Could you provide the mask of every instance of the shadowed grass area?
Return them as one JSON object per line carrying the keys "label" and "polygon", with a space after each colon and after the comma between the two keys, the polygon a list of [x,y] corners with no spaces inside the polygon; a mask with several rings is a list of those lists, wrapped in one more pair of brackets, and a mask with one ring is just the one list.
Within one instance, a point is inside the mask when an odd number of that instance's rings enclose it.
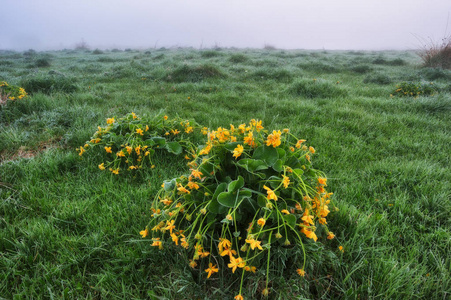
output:
{"label": "shadowed grass area", "polygon": [[[202,125],[214,127],[245,123],[253,118],[262,120],[267,130],[287,128],[316,148],[315,168],[326,172],[328,187],[339,210],[328,215],[329,229],[336,234],[336,239],[323,243],[305,242],[307,253],[306,277],[299,277],[294,266],[303,259],[301,249],[288,247],[278,249],[269,267],[280,276],[270,283],[272,299],[414,299],[447,299],[451,286],[450,266],[451,236],[451,175],[449,171],[451,147],[451,99],[448,70],[417,68],[421,61],[413,52],[373,52],[250,50],[234,50],[152,49],[148,51],[104,51],[98,55],[82,51],[57,51],[49,53],[53,75],[45,67],[30,70],[29,66],[39,55],[31,50],[24,53],[0,52],[0,81],[24,86],[31,95],[26,99],[0,107],[0,274],[0,295],[5,298],[208,299],[232,299],[236,294],[239,277],[224,270],[207,280],[205,270],[208,264],[205,260],[195,269],[189,268],[187,255],[178,248],[156,249],[138,235],[150,218],[150,203],[163,180],[177,176],[185,168],[183,160],[158,154],[155,158],[155,168],[136,178],[132,176],[114,177],[99,171],[97,157],[80,157],[74,149],[89,139],[106,118],[123,116],[128,113],[155,115],[161,111],[170,116],[194,119]],[[390,97],[398,82],[425,80],[436,88],[437,94],[427,97]],[[266,275],[263,268],[244,281],[243,294],[247,299],[260,299]]]}

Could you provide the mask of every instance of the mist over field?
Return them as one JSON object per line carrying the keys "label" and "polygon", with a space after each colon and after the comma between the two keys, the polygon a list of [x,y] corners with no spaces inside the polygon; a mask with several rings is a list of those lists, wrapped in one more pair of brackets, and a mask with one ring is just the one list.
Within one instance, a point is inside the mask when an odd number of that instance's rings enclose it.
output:
{"label": "mist over field", "polygon": [[421,39],[438,41],[449,33],[448,21],[451,8],[451,2],[446,0],[429,1],[423,0],[336,1],[286,1],[251,0],[209,1],[200,0],[188,1],[175,0],[165,1],[151,1],[137,0],[133,1],[105,0],[58,1],[54,0],[27,1],[3,0],[2,5],[2,29],[0,33],[0,49],[21,50],[32,48],[38,50],[49,50],[73,48],[83,40],[92,48],[119,48],[180,47],[208,48],[213,46],[262,48],[266,44],[282,49],[353,49],[370,50],[395,49],[400,50],[415,49],[421,46]]}

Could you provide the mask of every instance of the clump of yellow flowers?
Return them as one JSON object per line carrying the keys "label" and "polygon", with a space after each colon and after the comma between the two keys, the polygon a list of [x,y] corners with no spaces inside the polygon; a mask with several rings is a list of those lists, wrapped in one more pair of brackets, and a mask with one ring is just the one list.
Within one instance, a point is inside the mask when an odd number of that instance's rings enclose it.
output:
{"label": "clump of yellow flowers", "polygon": [[[162,187],[152,202],[150,223],[140,233],[142,237],[151,239],[151,245],[163,249],[167,244],[183,248],[190,257],[189,264],[191,268],[201,268],[207,279],[213,276],[223,267],[234,273],[240,273],[241,279],[240,290],[234,299],[243,299],[242,292],[244,279],[263,268],[266,275],[266,285],[262,292],[263,297],[270,293],[270,274],[269,263],[273,249],[277,247],[300,247],[303,252],[303,261],[296,272],[302,277],[306,275],[305,271],[307,256],[305,243],[323,242],[334,238],[334,234],[328,229],[327,216],[334,207],[331,201],[331,193],[327,192],[327,178],[322,172],[313,168],[312,159],[316,151],[313,147],[306,144],[306,140],[295,137],[289,129],[277,130],[265,130],[261,120],[252,119],[248,124],[232,125],[212,130],[204,127],[200,130],[204,136],[204,141],[184,157],[188,160],[187,171],[183,175],[163,182]],[[133,127],[134,135],[141,135]]]}
{"label": "clump of yellow flowers", "polygon": [[26,92],[22,87],[11,85],[4,81],[0,81],[0,104],[6,104],[7,100],[13,101],[18,100],[20,100],[24,98],[28,95]]}
{"label": "clump of yellow flowers", "polygon": [[157,151],[165,151],[176,155],[184,153],[194,153],[194,147],[192,141],[196,141],[195,128],[198,135],[200,135],[199,126],[193,121],[178,118],[170,119],[165,115],[160,114],[153,117],[140,117],[132,112],[123,117],[118,119],[113,117],[106,119],[106,126],[98,126],[98,130],[94,133],[91,139],[77,149],[80,156],[83,157],[85,152],[96,153],[102,153],[105,159],[97,166],[101,170],[109,170],[113,175],[117,175],[144,169],[142,168],[152,169],[155,167],[152,160],[153,154]]}

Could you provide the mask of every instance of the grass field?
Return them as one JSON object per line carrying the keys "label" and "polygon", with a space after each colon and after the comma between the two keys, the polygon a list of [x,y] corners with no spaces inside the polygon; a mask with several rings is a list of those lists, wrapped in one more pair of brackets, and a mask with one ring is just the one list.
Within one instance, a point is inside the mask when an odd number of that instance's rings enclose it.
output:
{"label": "grass field", "polygon": [[[449,299],[451,291],[451,70],[420,68],[420,60],[414,52],[395,52],[240,50],[151,49],[147,51],[110,51],[0,52],[0,79],[25,88],[30,97],[0,107],[0,299],[234,299],[238,278],[224,274],[205,280],[205,271],[188,267],[186,256],[180,250],[170,249],[159,251],[138,235],[150,219],[150,203],[163,180],[177,176],[184,167],[182,159],[159,155],[155,167],[140,178],[113,175],[99,171],[96,157],[80,157],[74,149],[84,144],[107,118],[120,117],[131,112],[141,115],[167,114],[195,120],[204,126],[214,127],[247,122],[253,118],[262,120],[266,129],[289,128],[296,135],[307,140],[318,151],[313,165],[327,174],[329,189],[339,210],[329,215],[328,224],[337,237],[329,243],[311,243],[305,278],[298,276],[289,256],[286,264],[270,266],[280,275],[271,284],[274,288],[270,299]],[[405,81],[432,85],[436,91],[433,96],[399,97],[395,95],[396,85]],[[266,270],[259,270],[245,284],[244,299],[259,299]]]}

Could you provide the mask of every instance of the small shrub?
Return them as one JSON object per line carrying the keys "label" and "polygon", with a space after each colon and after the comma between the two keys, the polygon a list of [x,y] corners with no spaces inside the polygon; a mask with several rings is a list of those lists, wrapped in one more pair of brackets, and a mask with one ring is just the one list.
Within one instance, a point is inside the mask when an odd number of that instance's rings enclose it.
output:
{"label": "small shrub", "polygon": [[103,51],[99,49],[96,49],[91,53],[96,55],[100,54],[103,54],[104,52]]}
{"label": "small shrub", "polygon": [[449,70],[442,69],[438,68],[423,68],[418,72],[420,76],[426,80],[431,81],[444,79],[442,80],[451,80],[451,71]]}
{"label": "small shrub", "polygon": [[162,187],[155,197],[151,207],[152,214],[150,222],[140,234],[143,238],[150,237],[152,241],[151,245],[160,249],[178,247],[190,257],[189,267],[200,271],[202,279],[206,280],[222,269],[228,270],[230,275],[241,281],[236,299],[242,299],[243,285],[245,279],[256,280],[253,274],[260,270],[266,274],[266,285],[260,291],[265,296],[269,291],[269,283],[279,273],[270,267],[270,262],[287,263],[287,256],[279,257],[280,250],[285,250],[289,253],[296,251],[303,253],[303,257],[291,261],[298,267],[297,272],[302,278],[306,273],[309,257],[314,256],[309,246],[318,243],[325,243],[335,235],[329,231],[326,217],[334,208],[330,198],[332,194],[326,191],[327,179],[321,171],[314,169],[311,162],[315,149],[305,145],[305,140],[298,139],[290,133],[288,129],[268,131],[264,130],[261,121],[251,120],[250,125],[242,124],[237,127],[231,125],[230,129],[220,127],[216,130],[205,129],[208,141],[189,157],[190,170],[181,176],[164,181]]}
{"label": "small shrub", "polygon": [[208,58],[217,57],[223,55],[219,52],[214,50],[206,50],[201,52],[201,57],[204,58]]}
{"label": "small shrub", "polygon": [[107,170],[116,175],[152,169],[154,168],[152,158],[155,151],[164,151],[176,155],[182,154],[191,155],[194,147],[192,143],[197,139],[193,136],[195,132],[200,133],[199,126],[193,121],[185,120],[178,118],[170,119],[166,116],[158,115],[152,118],[145,117],[141,118],[132,112],[124,117],[116,120],[113,118],[108,118],[104,127],[99,127],[90,140],[83,145],[76,149],[81,157],[86,152],[93,155],[101,153],[104,161],[99,166],[99,170]]}
{"label": "small shrub", "polygon": [[100,57],[96,60],[99,62],[112,62],[116,61],[112,58],[108,57],[103,56],[105,57]]}
{"label": "small shrub", "polygon": [[395,66],[403,66],[407,64],[408,63],[404,60],[400,58],[398,58],[387,62],[388,65]]}
{"label": "small shrub", "polygon": [[304,80],[298,81],[292,84],[289,88],[288,92],[295,96],[299,96],[309,98],[327,98],[342,97],[347,96],[348,93],[347,90],[340,88],[335,84],[331,84],[330,82],[324,81],[319,81],[315,79],[313,80]]}
{"label": "small shrub", "polygon": [[0,81],[0,105],[4,105],[8,102],[6,101],[11,101],[20,100],[24,98],[28,95],[25,90],[24,88],[18,86],[10,85],[6,82],[4,81]]}
{"label": "small shrub", "polygon": [[265,69],[260,69],[252,73],[251,76],[253,79],[260,80],[272,80],[284,82],[290,82],[293,80],[294,76],[291,72],[285,69],[284,69],[263,68]]}
{"label": "small shrub", "polygon": [[427,84],[427,83],[402,82],[396,86],[397,88],[390,96],[407,97],[430,96],[435,94],[437,92],[432,82]]}
{"label": "small shrub", "polygon": [[363,64],[362,65],[358,65],[350,68],[350,70],[356,73],[363,74],[367,73],[373,70],[372,69],[370,66]]}
{"label": "small shrub", "polygon": [[432,68],[436,68],[451,69],[451,35],[442,39],[442,42],[438,44],[431,41],[429,46],[424,46],[422,51],[419,54],[419,55],[423,61],[423,66]]}
{"label": "small shrub", "polygon": [[78,90],[78,86],[75,84],[73,79],[67,78],[63,76],[44,76],[40,77],[34,77],[25,79],[21,81],[21,85],[30,93],[36,93],[40,92],[45,94],[49,94],[53,92],[73,93]]}
{"label": "small shrub", "polygon": [[82,39],[83,40],[75,45],[75,50],[89,50],[89,47],[87,43]]}
{"label": "small shrub", "polygon": [[210,65],[190,66],[192,65],[184,65],[179,67],[166,76],[166,81],[183,82],[199,82],[208,79],[224,78],[225,74],[221,71],[216,66]]}
{"label": "small shrub", "polygon": [[372,83],[380,85],[386,85],[392,83],[392,79],[388,76],[384,74],[373,74],[365,77],[366,78],[362,81],[365,83]]}
{"label": "small shrub", "polygon": [[315,72],[326,73],[335,73],[340,72],[336,65],[334,65],[327,63],[319,62],[313,61],[315,62],[305,63],[299,64],[298,67],[304,70],[307,70]]}
{"label": "small shrub", "polygon": [[267,44],[266,44],[265,44],[263,48],[265,50],[273,51],[278,49],[273,45]]}
{"label": "small shrub", "polygon": [[229,59],[230,62],[235,63],[243,63],[247,61],[248,59],[248,57],[246,55],[238,53],[239,54],[233,54]]}
{"label": "small shrub", "polygon": [[36,66],[34,67],[39,67],[39,68],[43,67],[47,67],[51,66],[51,64],[50,59],[46,58],[41,58],[36,60],[34,65]]}
{"label": "small shrub", "polygon": [[115,48],[110,51],[114,53],[122,52],[120,49]]}
{"label": "small shrub", "polygon": [[37,55],[37,53],[34,49],[30,49],[26,51],[23,54],[24,57],[27,58],[31,58]]}

